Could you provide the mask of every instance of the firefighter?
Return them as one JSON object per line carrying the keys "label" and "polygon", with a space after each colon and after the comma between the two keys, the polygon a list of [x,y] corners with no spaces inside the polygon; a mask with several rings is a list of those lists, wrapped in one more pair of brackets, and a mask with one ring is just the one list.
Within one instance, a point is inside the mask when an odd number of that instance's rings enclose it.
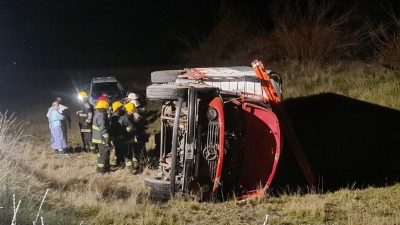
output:
{"label": "firefighter", "polygon": [[101,96],[98,97],[97,101],[99,101],[103,100],[109,102],[109,99],[106,92],[103,92]]}
{"label": "firefighter", "polygon": [[96,105],[93,119],[92,132],[92,142],[98,145],[99,150],[97,167],[96,171],[100,173],[105,173],[110,171],[110,154],[112,147],[110,139],[108,130],[110,126],[110,122],[107,115],[107,109],[110,107],[106,101],[98,101]]}
{"label": "firefighter", "polygon": [[[111,103],[110,98],[109,100],[107,92],[103,92],[101,96],[99,97],[98,97],[97,101],[105,101],[110,105]],[[110,106],[107,110],[107,113],[109,120],[112,113],[112,110]]]}
{"label": "firefighter", "polygon": [[116,167],[120,167],[124,166],[124,153],[123,136],[124,129],[120,123],[119,122],[120,117],[124,116],[125,111],[123,106],[121,102],[117,101],[112,104],[112,106],[111,125],[110,126],[110,136],[113,143],[115,150]]}
{"label": "firefighter", "polygon": [[94,110],[93,106],[89,102],[89,97],[87,93],[85,92],[80,92],[78,97],[83,104],[81,106],[81,110],[75,113],[78,115],[79,119],[79,124],[81,136],[83,144],[83,151],[89,152],[90,151],[93,153],[97,153],[96,147],[92,142],[92,120],[94,112]]}
{"label": "firefighter", "polygon": [[148,124],[145,114],[146,114],[146,111],[141,99],[139,95],[134,93],[130,93],[127,97],[128,101],[134,104],[135,108],[135,113],[134,111],[133,117],[135,124],[137,138],[137,142],[134,145],[134,150],[139,159],[143,159],[147,157],[146,149],[145,144],[149,140],[149,136],[146,131]]}
{"label": "firefighter", "polygon": [[132,119],[133,114],[135,111],[135,107],[133,103],[128,103],[124,105],[124,107],[126,112],[121,118],[120,116],[119,122],[122,126],[124,129],[124,136],[123,134],[125,148],[124,153],[125,164],[126,168],[130,173],[135,174],[138,172],[138,161],[134,151],[134,145],[133,145],[136,141],[136,130],[134,126],[133,117]]}

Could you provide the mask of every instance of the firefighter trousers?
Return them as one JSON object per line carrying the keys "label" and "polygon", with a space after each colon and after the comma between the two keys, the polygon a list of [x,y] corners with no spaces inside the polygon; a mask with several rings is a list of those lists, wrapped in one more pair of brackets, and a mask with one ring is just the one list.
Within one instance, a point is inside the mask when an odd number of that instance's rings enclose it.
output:
{"label": "firefighter trousers", "polygon": [[132,144],[126,144],[124,150],[123,155],[125,163],[126,169],[131,173],[136,173],[136,171],[138,168],[138,162],[135,154],[134,149]]}
{"label": "firefighter trousers", "polygon": [[88,151],[95,152],[96,148],[96,147],[92,142],[92,136],[91,132],[81,132],[81,136],[83,144],[83,151],[90,152]]}
{"label": "firefighter trousers", "polygon": [[107,145],[103,144],[98,144],[99,151],[98,158],[97,168],[96,171],[102,173],[111,171],[110,170],[110,154],[111,150]]}
{"label": "firefighter trousers", "polygon": [[126,148],[125,144],[122,144],[118,142],[114,142],[115,151],[115,155],[116,165],[118,166],[122,166],[124,163],[124,156],[125,148]]}

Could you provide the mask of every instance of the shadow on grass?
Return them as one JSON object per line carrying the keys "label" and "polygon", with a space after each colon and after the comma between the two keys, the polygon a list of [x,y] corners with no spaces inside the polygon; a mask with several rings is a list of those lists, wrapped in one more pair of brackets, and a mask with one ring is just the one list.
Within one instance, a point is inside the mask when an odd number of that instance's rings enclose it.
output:
{"label": "shadow on grass", "polygon": [[[325,191],[351,187],[364,188],[369,186],[382,187],[390,185],[399,181],[400,171],[400,111],[330,93],[288,100],[284,102],[285,107],[302,144],[305,152],[314,170],[316,177],[319,181],[317,189]],[[304,186],[305,180],[293,154],[286,144],[283,151],[274,181],[273,186],[287,185],[291,186],[295,185]]]}

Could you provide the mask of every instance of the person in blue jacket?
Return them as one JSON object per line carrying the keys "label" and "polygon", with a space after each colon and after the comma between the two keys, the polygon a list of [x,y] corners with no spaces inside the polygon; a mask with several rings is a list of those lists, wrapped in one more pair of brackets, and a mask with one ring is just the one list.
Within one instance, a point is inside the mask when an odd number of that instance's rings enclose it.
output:
{"label": "person in blue jacket", "polygon": [[62,122],[65,118],[65,116],[58,111],[60,107],[58,102],[53,102],[51,107],[48,112],[49,127],[51,132],[51,146],[55,154],[65,154],[64,149],[66,149],[67,145],[64,133],[63,134]]}

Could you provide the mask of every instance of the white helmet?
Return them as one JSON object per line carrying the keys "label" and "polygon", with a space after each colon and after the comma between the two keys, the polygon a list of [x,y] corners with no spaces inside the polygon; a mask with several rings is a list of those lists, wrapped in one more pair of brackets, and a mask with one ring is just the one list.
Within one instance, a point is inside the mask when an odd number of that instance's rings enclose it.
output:
{"label": "white helmet", "polygon": [[134,93],[130,93],[127,97],[128,98],[131,100],[134,100],[139,99],[139,95],[138,95]]}

